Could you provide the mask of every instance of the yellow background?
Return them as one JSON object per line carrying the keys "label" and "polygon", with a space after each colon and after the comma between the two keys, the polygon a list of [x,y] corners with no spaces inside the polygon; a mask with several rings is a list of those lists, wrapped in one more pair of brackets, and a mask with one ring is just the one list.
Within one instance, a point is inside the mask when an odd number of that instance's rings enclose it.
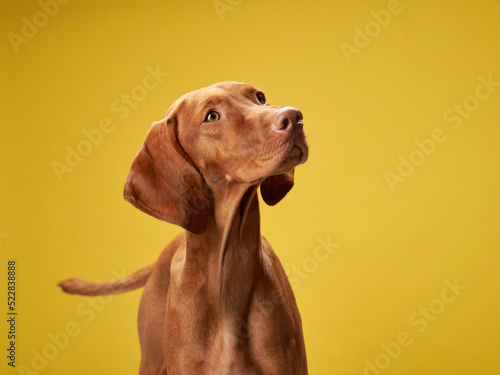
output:
{"label": "yellow background", "polygon": [[[169,105],[182,94],[221,80],[247,81],[263,89],[270,103],[297,106],[303,113],[310,146],[310,160],[296,170],[296,186],[285,200],[275,207],[262,206],[262,229],[293,278],[302,316],[311,374],[498,374],[500,370],[499,237],[500,87],[480,88],[481,100],[472,98],[482,78],[500,82],[500,3],[496,1],[461,1],[401,0],[385,26],[374,25],[375,14],[391,6],[388,1],[307,1],[220,0],[231,8],[219,16],[212,1],[69,1],[16,52],[8,38],[9,32],[22,36],[23,17],[30,21],[42,9],[38,2],[8,0],[1,3],[1,114],[0,279],[6,280],[7,259],[18,260],[18,364],[31,368],[35,352],[50,351],[50,334],[58,335],[70,321],[77,325],[78,334],[68,340],[40,374],[137,374],[140,354],[136,328],[136,314],[141,290],[86,306],[87,298],[64,295],[55,284],[69,276],[104,281],[123,271],[130,273],[155,260],[163,247],[180,229],[142,214],[122,199],[122,188],[131,163],[153,121],[161,119]],[[116,126],[71,173],[65,173],[60,183],[51,164],[65,161],[68,146],[74,148],[106,117]],[[415,140],[429,139],[436,129],[442,129],[447,137],[410,175],[390,188],[385,173],[397,174],[400,157],[419,159]],[[170,74],[122,119],[111,104],[141,85],[149,66]],[[473,108],[457,130],[442,115],[465,101]],[[347,58],[340,46],[354,45],[357,32],[368,27],[370,43]],[[390,358],[383,350],[406,331],[412,342]],[[330,241],[338,246],[328,259],[318,260],[318,245]],[[430,305],[435,313],[424,330],[414,322]],[[468,287],[450,303],[450,294],[446,281]],[[7,346],[5,321],[0,332],[2,353]],[[3,354],[0,373],[19,373],[8,366]],[[367,363],[377,363],[384,369],[368,370]]]}

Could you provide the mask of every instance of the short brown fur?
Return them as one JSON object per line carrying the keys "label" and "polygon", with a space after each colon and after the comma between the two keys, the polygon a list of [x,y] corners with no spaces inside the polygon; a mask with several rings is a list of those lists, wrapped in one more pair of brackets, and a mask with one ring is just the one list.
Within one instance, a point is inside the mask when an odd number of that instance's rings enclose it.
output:
{"label": "short brown fur", "polygon": [[224,82],[184,95],[171,106],[163,120],[154,123],[133,163],[124,190],[124,198],[141,210],[155,217],[183,227],[187,230],[175,238],[162,252],[156,263],[120,280],[98,283],[71,278],[59,284],[66,293],[93,295],[122,293],[145,285],[139,309],[138,324],[142,355],[140,375],[230,375],[237,374],[260,375],[307,375],[307,365],[301,320],[292,289],[281,264],[268,242],[261,236],[259,206],[257,191],[260,186],[263,201],[272,205],[278,203],[292,187],[294,167],[306,161],[308,152],[302,122],[302,114],[295,108],[268,105],[262,92],[251,85],[234,82]]}

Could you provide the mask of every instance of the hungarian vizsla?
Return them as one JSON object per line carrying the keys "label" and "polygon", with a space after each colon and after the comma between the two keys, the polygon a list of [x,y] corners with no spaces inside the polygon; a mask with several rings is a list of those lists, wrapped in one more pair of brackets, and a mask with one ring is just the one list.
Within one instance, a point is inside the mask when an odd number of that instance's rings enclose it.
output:
{"label": "hungarian vizsla", "polygon": [[91,282],[78,279],[69,279],[59,284],[65,292],[84,295],[116,294],[145,286],[139,309],[138,324],[142,356],[139,374],[206,375],[307,375],[307,365],[301,320],[292,289],[282,266],[273,249],[260,232],[260,217],[257,191],[259,187],[264,201],[271,206],[278,203],[293,186],[294,167],[306,161],[308,154],[301,112],[295,108],[269,105],[262,91],[248,84],[225,81],[184,95],[171,106],[163,120],[154,123],[132,165],[124,190],[125,199],[141,210],[154,217],[183,227],[185,231],[174,239],[164,250],[156,262],[123,279],[107,282]]}

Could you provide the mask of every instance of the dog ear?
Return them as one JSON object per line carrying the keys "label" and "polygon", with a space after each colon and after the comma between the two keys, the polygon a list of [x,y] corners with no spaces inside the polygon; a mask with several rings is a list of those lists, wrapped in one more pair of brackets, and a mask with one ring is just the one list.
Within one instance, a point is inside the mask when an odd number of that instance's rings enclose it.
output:
{"label": "dog ear", "polygon": [[263,200],[269,205],[275,205],[284,198],[286,194],[290,191],[294,184],[294,168],[289,172],[285,173],[271,176],[266,178],[262,183],[260,187]]}
{"label": "dog ear", "polygon": [[124,198],[137,208],[154,217],[180,226],[189,231],[198,234],[206,231],[209,199],[205,194],[205,183],[202,177],[195,167],[189,162],[189,158],[184,151],[178,141],[177,134],[177,122],[174,116],[155,123],[149,131],[143,145],[132,164],[124,189]]}

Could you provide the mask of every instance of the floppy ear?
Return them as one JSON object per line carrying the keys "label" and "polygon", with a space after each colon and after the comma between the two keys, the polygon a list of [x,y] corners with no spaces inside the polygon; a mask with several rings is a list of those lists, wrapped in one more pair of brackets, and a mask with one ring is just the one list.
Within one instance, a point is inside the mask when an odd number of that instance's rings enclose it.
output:
{"label": "floppy ear", "polygon": [[263,200],[269,205],[275,205],[284,198],[286,194],[290,191],[294,184],[294,169],[290,170],[292,171],[282,174],[274,175],[266,178],[262,183],[260,187]]}
{"label": "floppy ear", "polygon": [[124,198],[137,208],[154,217],[180,226],[187,230],[197,234],[204,232],[207,226],[208,198],[204,193],[205,183],[201,175],[189,161],[188,157],[177,140],[177,123],[175,118],[154,123],[147,136],[143,145],[132,164],[124,189]]}

